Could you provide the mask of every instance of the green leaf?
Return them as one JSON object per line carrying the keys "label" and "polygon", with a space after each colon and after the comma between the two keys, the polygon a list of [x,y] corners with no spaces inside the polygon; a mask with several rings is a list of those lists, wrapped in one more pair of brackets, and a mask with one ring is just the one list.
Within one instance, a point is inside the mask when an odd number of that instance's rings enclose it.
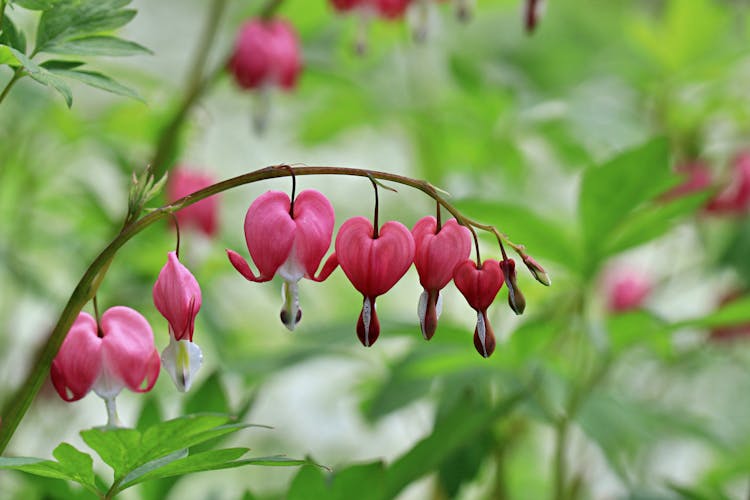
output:
{"label": "green leaf", "polygon": [[53,461],[26,457],[12,458],[0,457],[0,469],[11,469],[39,476],[72,481],[80,484],[92,491],[97,491],[92,458],[87,454],[80,451],[66,443],[61,443],[53,452],[54,457],[59,461]]}
{"label": "green leaf", "polygon": [[56,3],[61,0],[14,0],[11,2],[15,5],[17,5],[29,10],[48,10]]}
{"label": "green leaf", "polygon": [[576,240],[564,219],[556,220],[539,214],[526,207],[520,205],[487,200],[463,199],[455,202],[455,206],[468,216],[484,223],[493,225],[506,234],[516,243],[525,245],[529,254],[538,260],[552,260],[569,268],[577,269],[580,258],[580,253],[577,248]]}
{"label": "green leaf", "polygon": [[686,327],[695,327],[708,328],[724,326],[729,326],[750,323],[750,295],[728,303],[716,311],[703,317],[685,320],[673,323],[671,327],[675,329]]}
{"label": "green leaf", "polygon": [[119,95],[132,98],[143,101],[139,94],[134,90],[125,86],[103,74],[96,72],[81,70],[58,69],[56,68],[51,71],[58,75],[78,80],[87,85],[97,88]]}
{"label": "green leaf", "polygon": [[286,500],[297,500],[320,499],[327,498],[329,494],[329,490],[326,484],[326,475],[319,467],[309,466],[302,466],[299,471],[292,481],[286,496]]}
{"label": "green leaf", "polygon": [[615,352],[621,352],[630,348],[642,346],[646,347],[663,356],[669,355],[672,351],[672,346],[669,327],[663,320],[645,311],[634,311],[626,313],[611,315],[607,320],[607,327],[611,349]]}
{"label": "green leaf", "polygon": [[72,94],[70,89],[66,83],[60,78],[49,71],[43,68],[32,61],[22,53],[13,48],[9,49],[31,78],[38,82],[55,89],[62,95],[68,107],[72,106]]}
{"label": "green leaf", "polygon": [[57,60],[48,60],[38,65],[51,71],[58,70],[68,70],[76,68],[81,66],[85,63],[79,61]]}
{"label": "green leaf", "polygon": [[116,29],[128,23],[135,15],[137,11],[122,9],[132,0],[81,0],[74,2],[59,2],[42,14],[37,31],[36,47],[35,52],[43,52],[49,48],[72,39],[82,37]]}
{"label": "green leaf", "polygon": [[47,45],[44,52],[51,53],[92,56],[128,56],[138,54],[152,54],[153,52],[147,48],[137,43],[112,36],[86,36],[88,37],[77,38],[53,44]]}
{"label": "green leaf", "polygon": [[231,413],[225,389],[222,385],[220,376],[218,372],[214,371],[197,390],[194,390],[189,394],[183,411],[188,414],[193,413],[206,412]]}
{"label": "green leaf", "polygon": [[466,443],[475,439],[479,436],[500,417],[509,413],[526,393],[521,391],[509,396],[489,410],[476,412],[472,405],[457,404],[452,412],[436,425],[431,435],[417,443],[412,449],[393,463],[386,471],[384,498],[393,498],[408,485],[417,479],[435,470],[443,461]]}
{"label": "green leaf", "polygon": [[609,237],[619,226],[629,213],[646,201],[665,191],[675,180],[669,169],[669,156],[667,142],[663,139],[655,139],[643,145],[622,153],[600,166],[587,169],[583,176],[579,201],[579,209],[588,266],[591,274],[597,270],[595,265],[602,256],[602,249]]}
{"label": "green leaf", "polygon": [[0,39],[0,44],[4,44],[17,49],[21,52],[25,53],[26,49],[26,41],[25,34],[16,27],[10,18],[6,13],[2,20]]}
{"label": "green leaf", "polygon": [[85,443],[95,451],[105,463],[111,467],[114,471],[115,478],[120,478],[143,462],[139,462],[141,449],[141,433],[132,429],[109,429],[96,428],[85,430],[80,433]]}
{"label": "green leaf", "polygon": [[155,468],[136,477],[126,477],[119,490],[121,490],[145,481],[183,475],[196,472],[234,468],[248,465],[265,466],[295,466],[313,464],[310,460],[292,459],[279,456],[254,458],[239,460],[237,459],[247,452],[248,448],[230,448],[226,449],[206,451],[188,456],[171,462],[161,467]]}
{"label": "green leaf", "polygon": [[15,66],[20,64],[20,62],[14,54],[13,50],[9,47],[5,45],[0,45],[0,64],[6,64],[10,65]]}

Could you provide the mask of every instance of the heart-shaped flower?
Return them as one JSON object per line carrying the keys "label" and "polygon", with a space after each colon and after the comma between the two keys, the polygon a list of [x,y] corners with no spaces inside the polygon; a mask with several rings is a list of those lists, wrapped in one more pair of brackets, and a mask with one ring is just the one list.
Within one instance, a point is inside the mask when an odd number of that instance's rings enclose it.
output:
{"label": "heart-shaped flower", "polygon": [[238,85],[245,89],[254,89],[268,86],[277,85],[286,90],[290,90],[295,87],[301,68],[301,59],[298,38],[292,25],[286,21],[275,19],[254,19],[242,24],[228,67]]}
{"label": "heart-shaped flower", "polygon": [[363,217],[355,217],[346,221],[340,229],[335,242],[336,257],[340,266],[353,285],[364,297],[362,310],[357,323],[357,334],[363,345],[369,347],[378,339],[380,327],[375,308],[375,299],[389,290],[403,277],[413,261],[415,247],[412,235],[404,225],[395,221],[390,221],[383,224],[377,237],[374,236],[374,229],[369,220]]}
{"label": "heart-shaped flower", "polygon": [[323,194],[315,190],[304,190],[294,200],[293,214],[290,214],[290,200],[288,195],[279,191],[268,191],[253,202],[247,211],[244,227],[246,241],[250,255],[258,270],[258,276],[254,274],[246,260],[236,252],[227,250],[230,263],[247,279],[254,282],[270,281],[277,273],[284,281],[283,290],[285,302],[281,312],[281,320],[292,331],[301,318],[301,312],[298,301],[298,281],[304,277],[321,282],[332,270],[315,278],[315,273],[331,242],[335,217],[331,203]]}
{"label": "heart-shaped flower", "polygon": [[471,307],[477,311],[477,323],[474,334],[474,345],[478,352],[485,358],[490,356],[494,351],[496,342],[492,328],[487,316],[487,311],[503,284],[505,278],[498,262],[488,258],[479,267],[473,260],[467,259],[455,269],[453,280],[456,286],[464,296]]}
{"label": "heart-shaped flower", "polygon": [[147,392],[152,388],[158,377],[160,366],[159,355],[154,345],[153,333],[147,320],[138,312],[128,307],[118,306],[109,309],[102,315],[100,326],[89,313],[81,312],[73,324],[51,365],[51,377],[53,385],[62,399],[69,402],[79,400],[91,390],[104,399],[109,411],[109,425],[117,425],[114,399],[125,386],[135,392]]}
{"label": "heart-shaped flower", "polygon": [[194,330],[195,318],[200,309],[202,302],[200,286],[194,276],[178,259],[175,252],[169,252],[167,262],[162,269],[153,288],[153,299],[156,307],[169,323],[170,344],[162,353],[162,363],[178,389],[183,392],[189,390],[195,375],[202,364],[202,353],[198,345],[192,342]]}
{"label": "heart-shaped flower", "polygon": [[467,228],[458,224],[455,219],[450,219],[438,231],[436,218],[427,216],[417,222],[411,232],[415,243],[414,263],[424,290],[420,297],[418,309],[420,324],[424,338],[428,340],[434,335],[442,306],[442,295],[439,291],[451,281],[456,266],[467,259],[471,251],[471,234]]}

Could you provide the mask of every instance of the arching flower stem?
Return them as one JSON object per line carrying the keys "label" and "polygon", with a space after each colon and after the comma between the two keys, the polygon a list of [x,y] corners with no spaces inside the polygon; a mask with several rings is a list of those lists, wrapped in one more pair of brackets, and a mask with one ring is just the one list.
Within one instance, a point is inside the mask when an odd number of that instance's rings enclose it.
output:
{"label": "arching flower stem", "polygon": [[[256,182],[290,175],[290,168],[284,164],[264,168],[234,177],[212,185],[176,201],[153,210],[139,217],[135,216],[99,254],[89,266],[73,291],[46,343],[40,349],[35,360],[30,364],[31,370],[22,384],[2,409],[0,431],[0,454],[4,451],[19,424],[48,375],[52,363],[67,333],[81,310],[94,296],[116,254],[123,245],[146,228],[170,216],[175,212],[208,197],[235,187]],[[337,175],[363,177],[405,185],[423,192],[444,208],[461,224],[473,231],[477,229],[492,232],[500,243],[506,243],[524,257],[524,247],[513,243],[493,226],[482,224],[465,216],[446,199],[442,192],[428,182],[392,173],[352,168],[324,166],[295,167],[294,176],[315,175]]]}

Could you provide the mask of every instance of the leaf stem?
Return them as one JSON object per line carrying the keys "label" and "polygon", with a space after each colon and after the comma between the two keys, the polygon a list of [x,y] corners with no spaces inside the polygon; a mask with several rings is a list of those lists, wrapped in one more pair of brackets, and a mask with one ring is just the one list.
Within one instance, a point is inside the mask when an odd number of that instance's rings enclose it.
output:
{"label": "leaf stem", "polygon": [[[0,429],[0,454],[4,451],[22,419],[49,373],[50,366],[74,320],[87,302],[91,300],[118,250],[133,237],[151,225],[190,205],[208,197],[235,187],[260,181],[289,176],[290,171],[280,166],[271,166],[235,177],[210,186],[157,209],[126,225],[117,235],[99,254],[89,266],[72,293],[47,341],[38,352],[34,362],[30,364],[31,370],[23,383],[3,408]],[[474,227],[492,232],[497,235],[502,234],[493,226],[482,225],[464,216],[440,194],[441,192],[428,182],[391,173],[342,167],[320,166],[294,168],[294,175],[339,175],[365,177],[384,180],[408,186],[421,191],[432,198],[459,221],[470,228]]]}
{"label": "leaf stem", "polygon": [[2,24],[4,17],[4,13],[6,6],[6,0],[0,0],[0,33],[4,32],[3,31]]}
{"label": "leaf stem", "polygon": [[17,81],[21,79],[25,74],[21,66],[19,66],[14,72],[12,77],[7,84],[0,95],[0,104],[3,101]]}

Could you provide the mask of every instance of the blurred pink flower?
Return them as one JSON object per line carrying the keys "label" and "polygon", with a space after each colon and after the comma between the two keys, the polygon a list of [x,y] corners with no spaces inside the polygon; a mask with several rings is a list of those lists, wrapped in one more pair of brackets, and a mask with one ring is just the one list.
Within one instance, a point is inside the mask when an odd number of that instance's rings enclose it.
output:
{"label": "blurred pink flower", "polygon": [[330,0],[330,2],[337,11],[344,12],[352,11],[356,10],[362,13],[372,12],[383,18],[390,19],[397,19],[402,17],[412,0]]}
{"label": "blurred pink flower", "polygon": [[245,89],[254,89],[266,86],[278,85],[285,90],[290,90],[295,87],[301,68],[301,57],[299,44],[296,32],[293,26],[285,20],[273,19],[268,20],[258,19],[253,19],[244,23],[240,29],[228,67],[238,85]]}
{"label": "blurred pink flower", "polygon": [[712,183],[712,177],[710,168],[705,163],[698,161],[681,165],[676,168],[676,172],[684,177],[684,182],[676,186],[660,196],[660,201],[671,201],[682,197],[709,189]]}
{"label": "blurred pink flower", "polygon": [[[715,327],[710,331],[709,338],[712,341],[717,342],[739,340],[750,338],[750,323],[741,323],[739,324]],[[741,290],[735,290],[724,295],[719,302],[718,306],[720,308],[746,297],[745,293]]]}
{"label": "blurred pink flower", "polygon": [[487,316],[487,310],[494,300],[504,282],[504,275],[497,261],[490,259],[485,260],[479,267],[472,259],[467,259],[454,270],[454,283],[470,305],[477,313],[477,321],[474,333],[474,344],[478,353],[487,359],[494,351],[496,344],[493,330]]}
{"label": "blurred pink flower", "polygon": [[645,275],[635,269],[622,267],[611,269],[605,273],[603,285],[607,302],[607,307],[610,312],[620,313],[630,311],[639,308],[650,293],[652,289],[652,284],[650,279]]}
{"label": "blurred pink flower", "polygon": [[746,214],[750,208],[750,152],[747,151],[740,154],[734,159],[733,164],[732,176],[729,182],[706,206],[706,212],[719,215],[739,215]]}
{"label": "blurred pink flower", "polygon": [[[175,215],[181,229],[191,227],[198,230],[211,238],[217,233],[218,207],[219,200],[218,195],[213,195],[177,211]],[[166,189],[168,200],[172,202],[209,186],[216,182],[212,175],[189,170],[181,166],[176,166],[169,174]]]}

